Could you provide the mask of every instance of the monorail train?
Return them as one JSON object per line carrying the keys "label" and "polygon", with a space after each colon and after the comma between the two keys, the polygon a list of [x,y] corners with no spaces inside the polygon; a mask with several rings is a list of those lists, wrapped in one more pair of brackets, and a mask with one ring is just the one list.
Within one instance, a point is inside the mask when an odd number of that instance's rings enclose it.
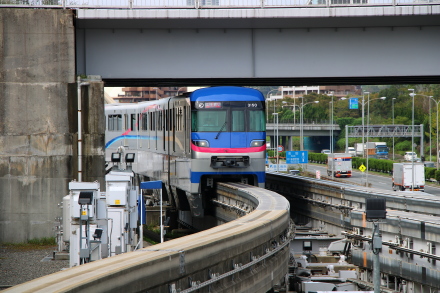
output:
{"label": "monorail train", "polygon": [[147,180],[162,180],[165,194],[169,201],[180,210],[189,211],[196,217],[203,217],[206,206],[210,198],[210,192],[217,182],[241,182],[257,186],[264,187],[265,178],[266,138],[265,103],[264,96],[258,90],[242,87],[223,86],[199,89],[193,92],[152,101],[133,104],[109,104],[105,106],[106,124],[106,158],[109,162],[111,154],[116,152],[135,153],[133,168],[135,173],[145,176]]}

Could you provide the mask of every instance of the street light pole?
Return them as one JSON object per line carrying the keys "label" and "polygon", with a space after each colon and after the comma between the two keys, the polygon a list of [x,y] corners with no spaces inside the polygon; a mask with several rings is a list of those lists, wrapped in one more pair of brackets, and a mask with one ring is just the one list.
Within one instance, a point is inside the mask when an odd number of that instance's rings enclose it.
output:
{"label": "street light pole", "polygon": [[367,94],[369,95],[369,92],[364,92],[362,98],[362,142],[363,158],[365,158],[365,142],[364,144],[365,136],[365,127],[364,118],[365,114],[364,113],[365,103],[364,98],[366,93]]}
{"label": "street light pole", "polygon": [[432,126],[431,109],[431,100],[427,100],[429,101],[429,124],[430,128],[429,143],[429,159],[431,159],[432,147]]}
{"label": "street light pole", "polygon": [[[270,100],[269,99],[269,94],[274,91],[278,91],[278,89],[273,89],[269,91],[266,95],[266,101]],[[266,107],[266,112],[267,116],[266,117],[268,122],[268,117],[269,117],[268,115],[269,107]],[[275,111],[275,104],[274,105],[274,109],[273,114]],[[275,101],[273,102],[275,103]],[[268,103],[267,105],[269,105]]]}
{"label": "street light pole", "polygon": [[[366,161],[366,185],[364,186],[368,186],[368,172],[369,164],[368,149],[366,148],[366,144],[368,144],[368,138],[369,140],[368,132],[367,135],[367,142],[365,145],[364,142],[364,132],[365,134],[364,127],[364,119],[362,119],[363,121],[363,132],[362,130],[363,138],[363,143],[362,141],[363,146],[364,154],[366,153],[366,157],[365,155]],[[367,122],[367,132],[369,131],[369,118],[370,120],[369,114],[370,116],[369,109],[369,101],[370,103],[369,94],[371,93],[367,92],[364,92],[364,94],[368,94],[368,98],[366,102],[363,97],[362,108],[362,115],[364,118],[364,113],[365,103],[367,103],[367,117],[368,115]],[[381,98],[377,98],[370,100],[373,101],[379,99],[384,100],[387,98],[385,97],[379,97]]]}
{"label": "street light pole", "polygon": [[366,187],[368,187],[368,183],[369,167],[369,159],[368,150],[367,146],[369,141],[369,117],[369,100],[370,94],[371,93],[367,92],[368,93],[367,106],[367,117],[368,115],[367,122],[367,139],[366,144],[364,147],[366,150]]}
{"label": "street light pole", "polygon": [[303,110],[304,106],[310,104],[315,103],[319,103],[318,99],[317,101],[316,101],[305,103],[302,102],[301,106],[300,107],[300,149],[302,152],[304,148],[303,141],[303,127],[304,121],[303,123],[304,115]]}
{"label": "street light pole", "polygon": [[413,92],[409,95],[412,96],[412,144],[411,142],[412,146],[412,178],[411,191],[414,191],[414,163],[415,159],[414,152],[414,98],[415,96],[414,89],[408,89],[408,90]]}
{"label": "street light pole", "polygon": [[276,117],[276,140],[275,151],[276,151],[277,173],[279,170],[279,160],[278,143],[279,138],[278,135],[279,131],[278,126],[279,128],[278,119],[278,113],[273,113],[274,117],[274,120]]}
{"label": "street light pole", "polygon": [[[393,130],[394,132],[394,100],[397,98],[392,98],[392,116]],[[394,134],[393,136],[393,162],[394,160]]]}
{"label": "street light pole", "polygon": [[[334,95],[333,94],[329,94],[332,98],[329,104],[329,110],[331,113],[331,118],[330,125],[331,123],[330,136],[330,151],[333,155],[334,151],[334,102],[335,102],[333,98]],[[332,166],[332,171],[331,169],[332,175],[332,179],[334,176],[333,167],[333,163]],[[344,100],[347,98],[343,97],[338,100]],[[337,99],[336,101],[338,101]]]}
{"label": "street light pole", "polygon": [[305,97],[301,96],[302,99],[301,104],[299,107],[300,111],[300,151],[304,150],[303,149],[303,124],[303,115],[302,111],[304,103],[304,98]]}
{"label": "street light pole", "polygon": [[437,111],[436,122],[436,131],[437,143],[436,141],[437,149],[437,153],[435,157],[437,162],[436,161],[437,169],[438,171],[439,169],[439,157],[438,159],[439,153],[439,120],[439,103],[440,101],[437,101],[436,104]]}
{"label": "street light pole", "polygon": [[[415,95],[420,95],[426,97],[430,99],[435,103],[437,108],[436,125],[437,130],[436,131],[436,135],[437,147],[436,149],[437,153],[435,157],[437,161],[436,163],[437,167],[437,171],[439,168],[439,157],[438,159],[439,151],[439,137],[438,120],[439,106],[440,100],[438,101],[437,102],[434,98],[433,100],[433,96],[421,95],[422,94],[417,94]],[[431,139],[432,125],[430,128],[430,154],[431,152]],[[431,117],[430,119],[430,126],[431,124]]]}
{"label": "street light pole", "polygon": [[[439,151],[439,131],[438,126],[439,106],[440,100],[438,101],[434,100],[433,97],[434,96],[426,96],[435,102],[437,110],[436,121],[436,146],[437,144],[436,152],[437,152],[435,157],[437,162],[436,161],[437,171],[439,168],[439,157],[438,159]],[[431,144],[430,146],[430,154],[431,152]],[[431,131],[429,132],[431,133]],[[430,135],[431,138],[431,134]],[[431,121],[430,122],[431,124]],[[431,128],[432,130],[432,127]]]}
{"label": "street light pole", "polygon": [[300,151],[303,151],[303,111],[304,101],[303,99],[300,107]]}
{"label": "street light pole", "polygon": [[[268,123],[269,119],[269,114],[268,116],[269,108],[269,104],[268,102],[269,98],[269,94],[274,91],[278,91],[278,89],[271,89],[266,95],[266,100],[267,104],[266,109],[266,120]],[[277,150],[277,146],[278,142],[273,142],[271,141],[272,146],[274,150]],[[275,113],[275,100],[274,103],[274,112],[272,113]],[[275,128],[274,130],[274,139],[275,137]]]}
{"label": "street light pole", "polygon": [[334,96],[333,94],[329,94],[330,97],[331,95],[331,113],[330,128],[331,126],[330,133],[330,151],[333,155],[334,150],[333,152],[333,108],[334,110],[333,102],[334,104],[333,96]]}
{"label": "street light pole", "polygon": [[433,157],[436,158],[437,164],[437,171],[438,169],[438,162],[439,160],[438,155],[439,157],[438,148],[438,104],[440,101],[439,101],[435,102],[435,103],[437,107],[437,154]]}
{"label": "street light pole", "polygon": [[[295,130],[296,128],[295,118],[296,106],[294,102],[294,104],[290,104],[285,101],[282,101],[282,104],[284,104],[282,107],[282,108],[287,107],[292,107],[292,111],[294,115],[294,119],[293,122],[295,126]],[[291,137],[289,137],[290,144],[289,149],[292,150],[293,150],[292,141]]]}

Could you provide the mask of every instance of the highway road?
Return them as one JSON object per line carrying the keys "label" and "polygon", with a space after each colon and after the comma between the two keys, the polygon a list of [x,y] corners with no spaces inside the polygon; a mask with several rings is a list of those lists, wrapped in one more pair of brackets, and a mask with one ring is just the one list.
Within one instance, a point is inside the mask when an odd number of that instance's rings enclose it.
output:
{"label": "highway road", "polygon": [[[347,183],[351,182],[356,185],[364,185],[364,187],[367,182],[370,187],[378,188],[386,190],[392,190],[392,175],[377,175],[370,172],[368,174],[368,178],[366,172],[361,172],[358,170],[353,170],[352,178],[336,178],[336,180],[340,180]],[[316,174],[316,171],[320,171],[322,177],[327,177],[327,169],[325,165],[315,164],[304,164],[305,170],[312,173]],[[429,184],[425,186],[425,192],[434,195],[440,196],[440,185]]]}

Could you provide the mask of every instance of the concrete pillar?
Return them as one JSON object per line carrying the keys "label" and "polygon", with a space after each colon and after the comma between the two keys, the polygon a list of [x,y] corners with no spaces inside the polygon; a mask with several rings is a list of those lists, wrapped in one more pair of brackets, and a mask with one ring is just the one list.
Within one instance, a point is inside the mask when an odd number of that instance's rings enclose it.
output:
{"label": "concrete pillar", "polygon": [[[82,115],[82,181],[87,182],[100,181],[101,191],[105,191],[105,182],[104,178],[105,174],[105,155],[104,151],[105,139],[105,123],[104,100],[104,85],[102,81],[85,80],[86,86],[82,86],[82,95],[81,99],[82,103],[81,109]],[[78,136],[77,123],[77,115],[74,120],[76,124],[73,140],[73,179],[78,180],[77,140]]]}
{"label": "concrete pillar", "polygon": [[[53,230],[55,218],[62,216],[62,210],[57,206],[68,192],[68,183],[75,178],[75,153],[77,126],[77,103],[75,77],[75,41],[74,14],[72,10],[52,9],[13,9],[5,8],[0,11],[0,92],[0,242],[24,242],[30,239],[56,236]],[[91,86],[85,104],[89,106],[84,116],[85,139],[84,166],[89,166],[83,180],[99,180],[104,173],[94,168],[103,168],[103,147],[104,143],[103,128],[103,102],[98,99],[103,87],[102,82]]]}
{"label": "concrete pillar", "polygon": [[289,150],[288,149],[288,137],[284,136],[281,136],[281,143],[284,148],[285,151]]}
{"label": "concrete pillar", "polygon": [[275,140],[276,140],[275,136],[269,136],[270,138],[270,147],[272,148],[276,147],[276,143]]}

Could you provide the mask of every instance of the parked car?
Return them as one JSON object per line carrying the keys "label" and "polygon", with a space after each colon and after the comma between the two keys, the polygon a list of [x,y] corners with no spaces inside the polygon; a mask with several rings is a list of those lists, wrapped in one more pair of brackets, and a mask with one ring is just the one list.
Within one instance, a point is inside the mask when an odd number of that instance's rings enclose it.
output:
{"label": "parked car", "polygon": [[332,152],[328,149],[323,149],[321,152],[321,153],[325,154],[329,154]]}
{"label": "parked car", "polygon": [[407,161],[417,161],[417,154],[414,152],[406,152],[404,156],[404,160]]}

